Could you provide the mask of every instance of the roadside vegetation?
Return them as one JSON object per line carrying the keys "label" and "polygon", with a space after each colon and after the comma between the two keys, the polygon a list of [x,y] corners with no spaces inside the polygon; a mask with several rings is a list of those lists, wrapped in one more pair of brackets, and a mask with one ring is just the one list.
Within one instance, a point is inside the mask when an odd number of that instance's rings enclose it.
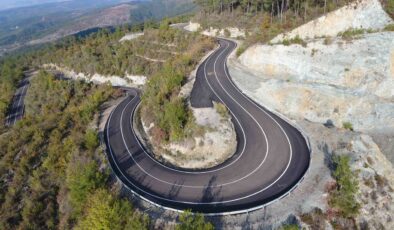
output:
{"label": "roadside vegetation", "polygon": [[[160,143],[171,141],[178,141],[186,137],[187,133],[194,125],[194,120],[184,98],[178,95],[182,86],[185,82],[186,78],[195,67],[206,52],[210,50],[214,47],[213,39],[193,33],[193,34],[183,34],[183,40],[187,45],[182,52],[165,62],[160,70],[151,76],[149,81],[145,88],[142,99],[142,116],[146,124],[154,123],[155,125],[152,131],[152,135],[155,142]],[[161,25],[158,34],[166,34],[168,40],[173,42],[177,40],[178,32],[168,27],[168,25]]]}
{"label": "roadside vegetation", "polygon": [[385,10],[391,17],[392,18],[394,19],[394,0],[380,0]]}
{"label": "roadside vegetation", "polygon": [[[25,53],[21,56],[5,57],[0,62],[0,229],[147,229],[151,228],[149,218],[135,210],[129,200],[121,198],[109,179],[110,170],[104,153],[101,149],[95,122],[100,106],[106,101],[117,97],[122,94],[108,85],[96,85],[81,81],[61,80],[51,73],[40,69],[42,65],[50,62],[79,71],[87,73],[116,74],[122,76],[126,72],[133,74],[147,74],[150,79],[143,98],[144,107],[152,112],[151,119],[157,121],[164,134],[163,139],[174,140],[185,136],[183,127],[193,124],[183,98],[177,96],[185,78],[195,66],[203,55],[214,46],[213,40],[194,33],[185,33],[169,27],[169,23],[178,19],[169,19],[160,24],[148,22],[141,27],[127,28],[119,28],[113,33],[106,29],[85,38],[71,37],[59,43]],[[31,84],[27,92],[25,115],[14,127],[5,127],[4,123],[8,108],[18,84],[23,76],[23,71],[33,69],[40,70],[31,80]],[[212,225],[198,215],[180,217],[180,228],[192,220],[193,226],[201,226],[205,229],[213,229]],[[139,40],[128,41],[120,43],[119,39],[126,33],[140,30],[143,26],[146,34]],[[141,56],[164,59],[166,62],[154,62],[139,58],[137,54]]]}
{"label": "roadside vegetation", "polygon": [[281,43],[286,46],[288,46],[292,44],[298,44],[304,47],[308,46],[307,45],[307,43],[297,35],[296,37],[289,39],[284,39]]}
{"label": "roadside vegetation", "polygon": [[0,142],[1,185],[0,192],[0,225],[6,229],[38,229],[42,228],[49,229],[65,228],[90,229],[123,229],[129,226],[146,226],[148,222],[146,218],[134,212],[129,201],[117,198],[108,188],[108,167],[102,167],[105,160],[105,155],[99,147],[97,132],[89,126],[102,103],[112,97],[114,91],[111,87],[103,85],[99,86],[76,81],[57,80],[54,76],[46,72],[41,72],[31,80],[31,87],[26,98],[29,102],[29,107],[23,120],[19,122],[6,133],[1,135]]}
{"label": "roadside vegetation", "polygon": [[327,189],[329,194],[328,199],[329,209],[325,212],[318,208],[316,208],[309,213],[305,213],[300,216],[301,221],[307,224],[312,229],[323,229],[327,227],[327,222],[329,222],[334,229],[357,229],[355,218],[358,214],[360,210],[361,204],[357,201],[356,196],[359,190],[358,183],[356,177],[356,172],[352,171],[349,165],[350,157],[345,155],[332,155],[332,167],[333,165],[332,175],[336,182],[328,184]]}
{"label": "roadside vegetation", "polygon": [[332,207],[337,211],[339,215],[345,218],[351,218],[356,216],[359,212],[360,206],[355,197],[358,191],[358,183],[355,177],[355,173],[351,171],[349,164],[350,158],[349,156],[342,156],[334,155],[333,158],[334,167],[333,176],[336,180],[337,184],[334,190],[330,194],[330,198],[329,202],[331,207]]}
{"label": "roadside vegetation", "polygon": [[393,31],[394,33],[394,24],[389,24],[391,25],[387,25],[384,29],[386,31]]}
{"label": "roadside vegetation", "polygon": [[14,58],[11,58],[0,61],[0,133],[4,128],[4,124],[9,105],[13,97],[14,92],[18,83],[23,77],[23,69],[24,63]]}
{"label": "roadside vegetation", "polygon": [[348,130],[353,131],[354,130],[353,127],[352,123],[348,122],[343,122],[343,128]]}
{"label": "roadside vegetation", "polygon": [[195,214],[188,210],[179,215],[179,220],[180,224],[176,226],[175,230],[212,230],[214,229],[213,225],[209,222],[206,222],[204,216],[201,214]]}
{"label": "roadside vegetation", "polygon": [[[149,76],[157,72],[162,69],[164,62],[171,59],[187,50],[191,42],[193,42],[197,35],[193,34],[186,34],[182,31],[178,29],[173,29],[169,27],[169,23],[179,21],[176,19],[168,19],[158,23],[149,21],[144,24],[130,28],[125,26],[117,28],[115,32],[107,30],[102,30],[84,38],[72,37],[54,46],[51,46],[39,53],[40,59],[35,63],[38,65],[53,63],[61,67],[65,67],[76,72],[81,72],[90,75],[96,74],[124,76],[128,74]],[[144,35],[138,38],[131,40],[119,42],[122,37],[128,33],[144,31]]]}
{"label": "roadside vegetation", "polygon": [[[335,0],[319,1],[304,0],[294,1],[283,0],[279,1],[268,0],[257,0],[243,1],[239,0],[231,1],[220,1],[198,0],[196,2],[202,7],[201,12],[197,13],[193,20],[199,22],[204,28],[213,27],[217,28],[236,27],[244,29],[247,31],[245,40],[243,44],[239,49],[238,56],[248,47],[253,44],[261,42],[265,43],[269,41],[277,35],[284,32],[289,31],[311,20],[345,5],[351,1],[344,0],[334,1]],[[295,41],[298,44],[304,45],[304,42]],[[287,43],[291,44],[291,41],[288,41]]]}

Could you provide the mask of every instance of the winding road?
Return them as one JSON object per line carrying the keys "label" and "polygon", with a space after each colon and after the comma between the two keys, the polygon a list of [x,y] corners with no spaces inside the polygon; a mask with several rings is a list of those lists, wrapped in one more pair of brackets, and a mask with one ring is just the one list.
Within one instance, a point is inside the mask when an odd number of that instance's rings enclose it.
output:
{"label": "winding road", "polygon": [[18,87],[15,92],[10,109],[7,116],[5,123],[7,126],[11,126],[15,124],[15,123],[23,118],[24,112],[24,99],[26,95],[26,93],[30,83],[30,77],[24,77],[19,84]]}
{"label": "winding road", "polygon": [[107,146],[108,158],[115,173],[126,187],[143,199],[166,208],[176,210],[190,209],[197,212],[214,215],[228,213],[239,213],[259,208],[288,194],[298,183],[302,179],[310,164],[310,151],[305,139],[297,129],[245,96],[233,83],[227,69],[226,61],[229,55],[236,47],[236,43],[223,39],[219,39],[220,46],[201,64],[197,72],[197,76],[191,96],[191,104],[195,107],[203,107],[212,106],[212,101],[221,101],[226,105],[231,113],[236,130],[238,143],[236,153],[229,159],[220,165],[206,170],[189,171],[169,167],[158,162],[147,153],[135,134],[133,128],[133,117],[135,109],[140,102],[140,97],[137,91],[133,90],[128,91],[128,96],[112,112],[107,122],[105,130],[105,141]]}

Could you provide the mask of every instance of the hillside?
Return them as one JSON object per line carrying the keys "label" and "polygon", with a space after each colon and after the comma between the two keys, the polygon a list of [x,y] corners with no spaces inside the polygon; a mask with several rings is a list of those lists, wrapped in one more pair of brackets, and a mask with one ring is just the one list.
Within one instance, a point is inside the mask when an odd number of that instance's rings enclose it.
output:
{"label": "hillside", "polygon": [[124,1],[116,0],[100,1],[84,0],[82,1],[68,1],[57,3],[49,3],[40,5],[0,11],[0,55],[28,45],[34,45],[54,41],[63,37],[85,31],[87,33],[97,31],[97,28],[109,27],[126,24],[137,24],[147,20],[160,20],[161,18],[174,16],[192,11],[195,7],[190,0],[185,1],[173,0],[143,1]]}

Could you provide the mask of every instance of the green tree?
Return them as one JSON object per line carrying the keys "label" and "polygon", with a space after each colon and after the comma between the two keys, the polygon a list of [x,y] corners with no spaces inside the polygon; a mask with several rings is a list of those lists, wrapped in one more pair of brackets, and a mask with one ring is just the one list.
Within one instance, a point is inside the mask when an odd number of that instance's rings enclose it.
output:
{"label": "green tree", "polygon": [[86,133],[85,135],[84,144],[85,148],[91,151],[95,150],[98,146],[99,145],[99,141],[98,136],[96,131],[94,130],[89,129]]}
{"label": "green tree", "polygon": [[212,230],[215,228],[214,227],[210,222],[206,222],[203,215],[201,214],[195,214],[190,211],[191,210],[187,210],[180,214],[179,217],[179,222],[181,223],[176,226],[176,230]]}
{"label": "green tree", "polygon": [[81,213],[85,203],[89,195],[94,191],[99,188],[103,187],[105,182],[107,178],[107,174],[98,171],[97,163],[85,157],[76,157],[69,163],[69,167],[67,169],[66,182],[69,189],[69,193],[70,201],[74,208],[74,214],[78,215]]}
{"label": "green tree", "polygon": [[147,221],[146,217],[144,218],[137,214],[133,212],[132,208],[130,204],[127,200],[118,200],[113,197],[107,190],[103,189],[98,189],[88,200],[87,207],[81,220],[77,225],[76,229],[81,230],[89,230],[93,229],[108,230],[138,229],[148,229],[149,222]]}
{"label": "green tree", "polygon": [[355,196],[358,191],[358,183],[353,172],[351,170],[349,164],[350,159],[349,156],[338,156],[333,156],[333,160],[335,168],[333,175],[337,182],[337,187],[335,191],[331,194],[330,203],[333,207],[337,208],[342,215],[346,218],[353,217],[358,214],[360,208],[360,204],[356,200]]}

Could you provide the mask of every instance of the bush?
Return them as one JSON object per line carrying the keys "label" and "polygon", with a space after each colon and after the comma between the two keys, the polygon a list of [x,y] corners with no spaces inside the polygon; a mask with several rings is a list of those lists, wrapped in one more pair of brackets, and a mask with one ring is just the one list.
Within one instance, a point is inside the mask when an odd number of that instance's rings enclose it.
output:
{"label": "bush", "polygon": [[241,45],[241,46],[237,48],[236,55],[238,57],[243,53],[245,52],[246,48],[244,45]]}
{"label": "bush", "polygon": [[324,44],[327,45],[329,45],[333,43],[333,39],[330,37],[326,37],[324,40]]}
{"label": "bush", "polygon": [[284,39],[282,42],[283,45],[288,46],[292,44],[298,44],[304,47],[308,46],[307,45],[307,43],[297,35],[296,37],[289,39]]}
{"label": "bush", "polygon": [[102,187],[107,179],[107,175],[98,171],[98,167],[96,162],[88,160],[84,158],[77,158],[79,159],[74,159],[67,169],[67,175],[66,182],[69,189],[70,201],[74,208],[74,214],[79,216],[89,195],[92,192],[96,189]]}
{"label": "bush", "polygon": [[355,196],[358,191],[358,183],[353,172],[351,170],[349,164],[350,159],[349,156],[341,156],[333,155],[333,161],[335,169],[333,175],[337,183],[336,189],[331,192],[329,202],[330,206],[337,209],[340,214],[345,218],[350,218],[355,216],[359,213],[360,205],[356,200]]}
{"label": "bush", "polygon": [[224,36],[226,37],[230,37],[231,36],[231,32],[226,28],[225,30],[224,28]]}
{"label": "bush", "polygon": [[279,229],[282,230],[298,230],[301,228],[296,224],[286,224],[288,225],[284,225]]}
{"label": "bush", "polygon": [[381,1],[383,4],[385,10],[391,17],[392,18],[394,19],[394,0],[381,0]]}
{"label": "bush", "polygon": [[343,128],[344,128],[348,130],[353,131],[354,130],[353,127],[352,123],[348,122],[343,122]]}
{"label": "bush", "polygon": [[86,132],[85,137],[84,144],[85,148],[91,151],[95,150],[99,145],[99,139],[96,131],[90,129]]}
{"label": "bush", "polygon": [[356,29],[350,28],[352,29],[349,29],[345,31],[338,34],[339,37],[340,35],[343,39],[347,40],[351,40],[355,38],[357,38],[361,35],[365,33],[367,31],[364,29]]}
{"label": "bush", "polygon": [[214,103],[214,107],[217,112],[218,112],[221,117],[227,119],[228,117],[228,110],[226,106],[224,104],[220,103]]}
{"label": "bush", "polygon": [[209,222],[206,222],[203,215],[201,214],[195,214],[188,210],[180,214],[179,218],[180,224],[176,225],[176,230],[212,230],[214,229],[213,225]]}
{"label": "bush", "polygon": [[394,33],[394,24],[390,24],[386,26],[385,25],[384,31],[393,31]]}
{"label": "bush", "polygon": [[99,189],[88,199],[87,206],[83,217],[76,227],[76,229],[83,230],[97,229],[108,230],[136,229],[148,229],[149,225],[149,220],[145,217],[133,212],[132,207],[129,201],[125,200],[118,200],[113,197],[108,191],[103,189]]}

